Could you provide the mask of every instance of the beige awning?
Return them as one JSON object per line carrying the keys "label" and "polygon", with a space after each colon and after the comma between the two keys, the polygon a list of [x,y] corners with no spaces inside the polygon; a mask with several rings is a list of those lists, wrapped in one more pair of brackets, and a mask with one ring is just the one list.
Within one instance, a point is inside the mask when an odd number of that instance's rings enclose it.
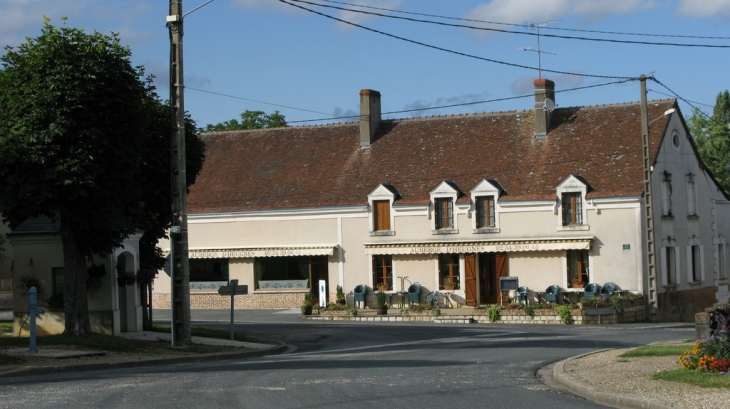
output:
{"label": "beige awning", "polygon": [[567,250],[589,250],[594,237],[581,237],[579,238],[559,238],[524,240],[498,240],[447,242],[414,242],[392,243],[365,243],[365,252],[369,255],[403,255],[407,254],[414,255],[452,253],[472,253],[505,252],[542,251]]}
{"label": "beige awning", "polygon": [[323,244],[321,245],[302,245],[259,247],[244,247],[221,249],[190,249],[188,254],[190,259],[218,258],[244,258],[267,257],[311,256],[329,256],[333,255],[336,244]]}

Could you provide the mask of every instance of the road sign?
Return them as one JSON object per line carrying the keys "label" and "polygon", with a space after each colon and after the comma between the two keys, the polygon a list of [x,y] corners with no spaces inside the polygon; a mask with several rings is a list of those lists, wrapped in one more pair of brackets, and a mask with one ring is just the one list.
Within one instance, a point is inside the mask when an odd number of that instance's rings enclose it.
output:
{"label": "road sign", "polygon": [[218,290],[219,295],[244,295],[248,294],[248,285],[238,285],[232,286],[221,286]]}

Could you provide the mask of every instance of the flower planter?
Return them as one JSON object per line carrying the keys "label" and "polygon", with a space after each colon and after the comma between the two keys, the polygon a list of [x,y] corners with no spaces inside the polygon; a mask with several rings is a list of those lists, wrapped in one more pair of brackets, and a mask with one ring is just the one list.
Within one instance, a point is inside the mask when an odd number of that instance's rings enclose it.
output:
{"label": "flower planter", "polygon": [[388,305],[380,307],[381,306],[376,307],[376,315],[387,315]]}

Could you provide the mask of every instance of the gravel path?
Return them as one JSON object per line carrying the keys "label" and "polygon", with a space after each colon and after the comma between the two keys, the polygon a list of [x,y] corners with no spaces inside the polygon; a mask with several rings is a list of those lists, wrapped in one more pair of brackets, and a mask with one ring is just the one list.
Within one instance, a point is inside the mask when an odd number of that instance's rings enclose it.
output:
{"label": "gravel path", "polygon": [[592,354],[566,363],[565,368],[566,373],[583,382],[606,391],[621,393],[659,400],[665,403],[668,408],[700,409],[730,409],[730,389],[703,388],[681,383],[656,380],[651,380],[651,375],[656,372],[678,369],[677,358],[672,356],[664,357],[642,357],[622,358],[618,357],[629,349],[618,349]]}

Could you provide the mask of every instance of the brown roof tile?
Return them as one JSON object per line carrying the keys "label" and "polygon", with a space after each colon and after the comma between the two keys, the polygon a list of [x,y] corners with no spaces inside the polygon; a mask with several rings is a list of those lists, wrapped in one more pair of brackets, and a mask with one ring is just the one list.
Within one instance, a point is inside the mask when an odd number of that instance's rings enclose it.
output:
{"label": "brown roof tile", "polygon": [[[403,195],[398,202],[411,204],[428,203],[430,190],[443,180],[453,180],[465,193],[483,178],[494,178],[508,192],[499,200],[528,200],[554,197],[556,185],[570,174],[580,174],[593,188],[589,197],[636,195],[642,194],[642,158],[639,103],[557,109],[553,112],[552,127],[546,139],[534,139],[534,112],[521,111],[382,121],[371,147],[360,150],[358,123],[319,126],[208,133],[203,135],[207,148],[205,164],[188,197],[188,209],[191,213],[286,209],[327,206],[365,205],[368,194],[378,183],[391,183]],[[669,119],[663,117],[651,125],[652,156],[655,156]],[[664,111],[675,106],[674,100],[650,101],[648,118],[660,118]]]}

